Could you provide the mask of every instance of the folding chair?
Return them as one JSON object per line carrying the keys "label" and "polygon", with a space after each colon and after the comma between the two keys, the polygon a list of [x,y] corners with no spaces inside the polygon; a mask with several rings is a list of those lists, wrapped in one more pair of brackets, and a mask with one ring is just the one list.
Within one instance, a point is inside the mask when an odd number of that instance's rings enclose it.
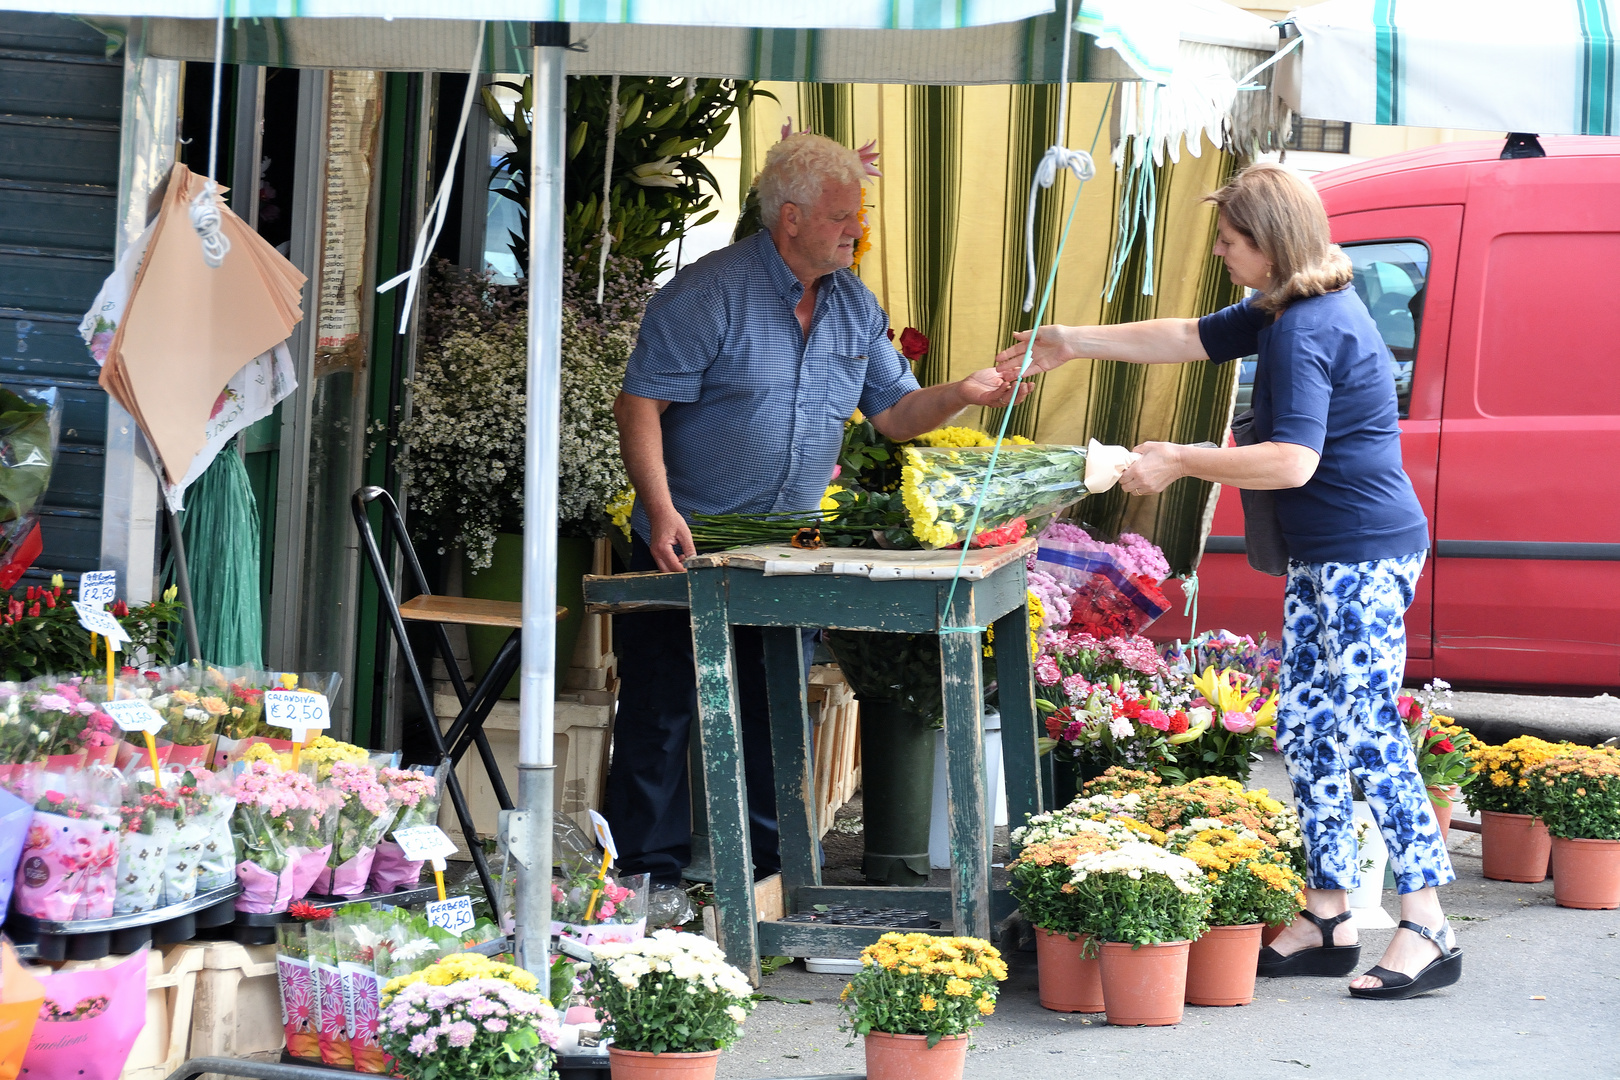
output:
{"label": "folding chair", "polygon": [[[508,811],[513,805],[482,725],[520,664],[521,603],[436,595],[432,594],[395,501],[384,488],[370,486],[359,489],[351,498],[352,511],[406,671],[428,720],[428,729],[440,759],[439,779],[449,797],[476,869],[492,905],[497,902],[497,894],[477,830],[454,769],[470,747],[476,747],[500,808]],[[462,708],[448,730],[441,733],[429,688],[408,642],[405,620],[431,623],[437,655],[443,662]],[[511,632],[481,681],[470,690],[462,676],[445,629],[446,625],[508,628]],[[373,501],[382,504],[384,537],[399,543],[406,577],[401,588],[414,587],[415,595],[400,603],[390,584],[390,576],[366,511]],[[557,608],[557,619],[565,617],[567,609]]]}

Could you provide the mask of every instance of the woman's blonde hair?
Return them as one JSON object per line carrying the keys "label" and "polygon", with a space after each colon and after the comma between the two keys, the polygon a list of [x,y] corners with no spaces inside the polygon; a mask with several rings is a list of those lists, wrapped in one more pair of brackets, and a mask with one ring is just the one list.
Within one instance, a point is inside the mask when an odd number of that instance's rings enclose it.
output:
{"label": "woman's blonde hair", "polygon": [[1330,224],[1317,190],[1300,175],[1274,162],[1260,162],[1243,169],[1223,188],[1209,196],[1230,227],[1248,239],[1272,265],[1268,287],[1255,299],[1255,306],[1276,315],[1293,302],[1335,291],[1352,281],[1352,268],[1348,257],[1331,241]]}

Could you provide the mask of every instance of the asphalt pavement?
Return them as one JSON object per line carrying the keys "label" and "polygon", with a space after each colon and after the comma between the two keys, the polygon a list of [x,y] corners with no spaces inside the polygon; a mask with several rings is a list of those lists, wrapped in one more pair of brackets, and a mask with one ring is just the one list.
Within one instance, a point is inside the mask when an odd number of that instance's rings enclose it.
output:
{"label": "asphalt pavement", "polygon": [[[1465,955],[1463,980],[1453,988],[1399,1003],[1350,999],[1344,979],[1261,979],[1253,1004],[1234,1008],[1187,1008],[1182,1025],[1168,1028],[1115,1028],[1096,1017],[1047,1012],[1038,1005],[1034,953],[1008,952],[1011,971],[995,1014],[976,1033],[965,1071],[968,1079],[1061,1077],[1158,1078],[1194,1076],[1204,1080],[1263,1080],[1267,1078],[1495,1078],[1620,1079],[1620,912],[1557,909],[1551,881],[1529,885],[1485,881],[1482,875],[1478,834],[1453,829],[1449,843],[1458,880],[1443,891],[1443,902]],[[721,1056],[719,1075],[725,1080],[864,1073],[863,1048],[841,1029],[837,999],[846,977],[808,973],[797,961],[764,978],[761,1001],[745,1027],[745,1038]],[[1257,767],[1253,784],[1286,793],[1279,762],[1271,755]],[[1363,930],[1363,970],[1377,961],[1393,930]],[[1386,889],[1383,908],[1398,919],[1397,899]]]}

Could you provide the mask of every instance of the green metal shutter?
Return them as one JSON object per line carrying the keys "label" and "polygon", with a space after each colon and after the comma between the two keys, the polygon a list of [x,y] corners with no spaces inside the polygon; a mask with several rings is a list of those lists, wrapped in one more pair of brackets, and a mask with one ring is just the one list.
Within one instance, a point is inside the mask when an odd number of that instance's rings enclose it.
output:
{"label": "green metal shutter", "polygon": [[99,567],[108,396],[97,385],[98,370],[76,329],[112,266],[115,238],[123,72],[122,56],[106,57],[106,37],[69,17],[0,12],[0,381],[15,386],[57,386],[65,399],[61,443],[41,522],[44,550],[29,577],[36,579],[58,570],[72,574]]}

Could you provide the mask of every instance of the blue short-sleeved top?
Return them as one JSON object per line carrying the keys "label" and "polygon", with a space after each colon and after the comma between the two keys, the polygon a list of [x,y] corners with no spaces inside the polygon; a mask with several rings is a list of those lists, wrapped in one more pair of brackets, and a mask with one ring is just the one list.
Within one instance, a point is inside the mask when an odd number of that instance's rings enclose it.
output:
{"label": "blue short-sleeved top", "polygon": [[[671,403],[661,416],[664,460],[672,501],[682,515],[815,510],[830,482],[842,442],[844,423],[857,407],[868,416],[881,414],[919,385],[887,337],[888,319],[875,297],[851,271],[839,270],[820,279],[808,340],[793,313],[805,290],[782,259],[767,231],[761,231],[685,267],[650,300],[624,379],[625,393]],[[636,533],[647,539],[650,523],[639,499],[631,521]]]}
{"label": "blue short-sleeved top", "polygon": [[1276,318],[1253,305],[1251,298],[1198,320],[1199,337],[1209,358],[1218,363],[1258,352],[1253,398],[1255,440],[1293,443],[1315,450],[1322,459],[1312,479],[1301,487],[1274,492],[1279,523],[1292,558],[1306,562],[1359,562],[1401,556],[1428,549],[1428,524],[1402,464],[1397,396],[1388,351],[1361,299],[1348,286],[1333,293],[1293,302]]}

